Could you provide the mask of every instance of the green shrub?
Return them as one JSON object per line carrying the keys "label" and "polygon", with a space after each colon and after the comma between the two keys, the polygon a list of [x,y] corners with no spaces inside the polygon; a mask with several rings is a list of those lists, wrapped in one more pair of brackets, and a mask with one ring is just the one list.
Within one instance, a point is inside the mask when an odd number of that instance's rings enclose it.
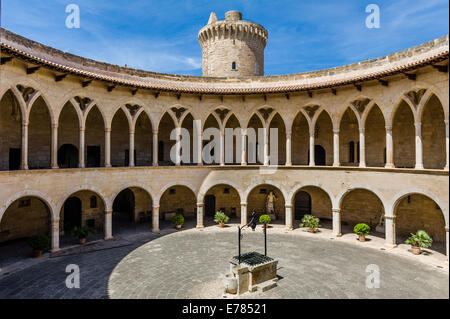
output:
{"label": "green shrub", "polygon": [[363,223],[360,223],[354,226],[354,232],[358,235],[363,236],[367,236],[369,233],[371,229],[367,224]]}
{"label": "green shrub", "polygon": [[431,247],[432,243],[433,242],[431,237],[424,231],[423,230],[419,230],[416,234],[411,234],[411,235],[405,242],[405,243],[416,247],[427,248]]}
{"label": "green shrub", "polygon": [[35,235],[30,237],[27,241],[27,243],[33,250],[40,251],[45,251],[49,248],[51,240],[50,239],[47,235],[43,234],[38,234],[40,235]]}
{"label": "green shrub", "polygon": [[217,211],[215,214],[214,221],[218,223],[227,223],[229,221],[229,217],[224,213],[221,211]]}
{"label": "green shrub", "polygon": [[319,221],[320,222],[319,218],[315,217],[311,215],[304,215],[304,216],[301,221],[300,227],[305,227],[315,230],[320,227]]}
{"label": "green shrub", "polygon": [[172,218],[172,222],[175,226],[179,226],[184,224],[184,218],[182,214],[178,213],[176,213]]}
{"label": "green shrub", "polygon": [[271,219],[269,215],[265,214],[263,215],[261,215],[259,219],[259,222],[263,224],[269,224],[271,221]]}
{"label": "green shrub", "polygon": [[86,225],[81,227],[75,226],[72,231],[72,236],[80,239],[84,238],[88,238],[91,235],[95,233],[95,229]]}

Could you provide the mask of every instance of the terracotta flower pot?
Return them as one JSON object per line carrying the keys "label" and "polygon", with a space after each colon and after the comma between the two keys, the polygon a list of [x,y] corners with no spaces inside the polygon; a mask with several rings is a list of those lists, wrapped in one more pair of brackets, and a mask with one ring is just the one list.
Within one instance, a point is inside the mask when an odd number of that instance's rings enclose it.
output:
{"label": "terracotta flower pot", "polygon": [[181,229],[182,225],[176,225],[176,229]]}
{"label": "terracotta flower pot", "polygon": [[365,235],[359,235],[359,241],[361,242],[365,242],[366,238],[365,239]]}
{"label": "terracotta flower pot", "polygon": [[316,231],[314,228],[310,228],[309,227],[308,232],[313,233],[317,232]]}
{"label": "terracotta flower pot", "polygon": [[224,228],[225,224],[224,222],[220,222],[219,225],[219,227]]}
{"label": "terracotta flower pot", "polygon": [[420,255],[421,251],[421,248],[416,246],[414,246],[410,247],[412,248],[412,253],[415,255]]}
{"label": "terracotta flower pot", "polygon": [[41,250],[34,250],[33,248],[32,253],[32,258],[38,258],[42,257],[43,251]]}
{"label": "terracotta flower pot", "polygon": [[85,238],[79,238],[79,244],[84,245],[86,243],[87,239]]}

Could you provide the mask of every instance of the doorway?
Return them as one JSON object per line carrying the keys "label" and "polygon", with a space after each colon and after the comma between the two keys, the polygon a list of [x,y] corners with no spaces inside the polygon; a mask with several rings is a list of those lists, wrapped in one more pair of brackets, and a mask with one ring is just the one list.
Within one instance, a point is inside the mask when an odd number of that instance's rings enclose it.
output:
{"label": "doorway", "polygon": [[59,168],[77,168],[78,166],[78,149],[72,144],[64,144],[59,148],[58,153],[58,164]]}
{"label": "doorway", "polygon": [[67,232],[71,232],[74,227],[81,227],[82,221],[82,204],[80,199],[76,197],[72,197],[67,200],[66,201],[64,205],[64,231]]}
{"label": "doorway", "polygon": [[300,220],[304,217],[303,216],[307,214],[311,214],[311,197],[307,192],[303,191],[299,191],[295,196],[294,211],[295,220]]}
{"label": "doorway", "polygon": [[87,167],[100,167],[100,158],[101,150],[100,146],[87,146]]}
{"label": "doorway", "polygon": [[205,198],[205,216],[212,217],[214,217],[216,209],[216,199],[214,195],[206,195]]}

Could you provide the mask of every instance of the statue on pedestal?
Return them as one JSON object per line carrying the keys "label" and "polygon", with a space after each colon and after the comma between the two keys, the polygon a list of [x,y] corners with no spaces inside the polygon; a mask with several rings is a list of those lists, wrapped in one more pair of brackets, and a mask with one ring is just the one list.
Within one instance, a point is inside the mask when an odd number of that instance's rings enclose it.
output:
{"label": "statue on pedestal", "polygon": [[276,215],[275,208],[274,209],[274,204],[277,199],[273,191],[270,191],[266,199],[266,214],[269,214]]}

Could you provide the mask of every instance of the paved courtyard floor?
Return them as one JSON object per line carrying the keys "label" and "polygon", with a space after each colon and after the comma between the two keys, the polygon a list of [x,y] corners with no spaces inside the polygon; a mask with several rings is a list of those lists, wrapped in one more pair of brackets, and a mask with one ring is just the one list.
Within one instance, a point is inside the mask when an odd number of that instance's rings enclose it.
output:
{"label": "paved courtyard floor", "polygon": [[[221,298],[222,292],[220,277],[229,270],[228,260],[237,253],[237,234],[234,226],[222,229],[212,226],[202,230],[190,229],[176,232],[172,227],[157,234],[145,233],[128,239],[129,244],[114,248],[53,258],[46,257],[24,269],[5,274],[0,272],[0,298],[192,298]],[[278,286],[262,294],[258,293],[244,296],[248,298],[449,298],[448,266],[442,254],[413,256],[403,247],[392,250],[380,250],[382,246],[376,238],[366,243],[356,242],[355,235],[332,239],[327,229],[318,234],[310,234],[299,229],[287,233],[282,226],[276,225],[268,230],[268,255],[279,260],[278,267]],[[263,235],[259,225],[256,231],[245,230],[242,245],[242,251],[263,251]],[[65,284],[68,275],[65,271],[68,264],[77,264],[80,269],[80,289],[68,289]],[[380,288],[366,289],[366,267],[371,264],[377,265],[380,270]]]}

